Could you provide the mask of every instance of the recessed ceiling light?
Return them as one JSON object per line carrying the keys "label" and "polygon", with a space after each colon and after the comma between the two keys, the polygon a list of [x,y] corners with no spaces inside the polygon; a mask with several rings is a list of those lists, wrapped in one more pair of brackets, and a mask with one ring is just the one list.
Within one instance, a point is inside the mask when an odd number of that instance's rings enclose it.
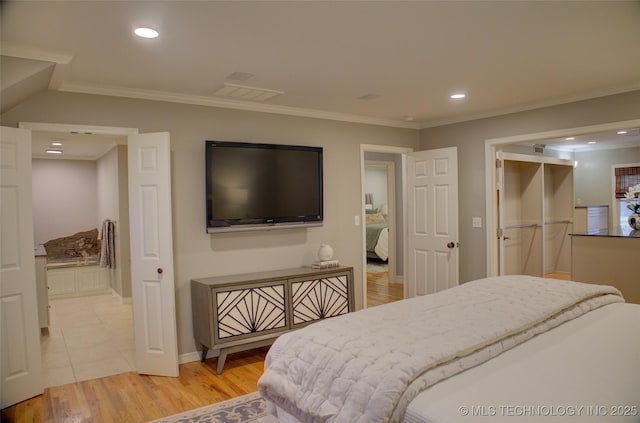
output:
{"label": "recessed ceiling light", "polygon": [[405,121],[412,121],[416,118],[415,117],[411,115],[407,115],[403,117]]}
{"label": "recessed ceiling light", "polygon": [[150,28],[140,27],[142,28],[136,28],[134,31],[135,34],[140,37],[150,39],[158,37],[159,35],[158,31],[155,30]]}
{"label": "recessed ceiling light", "polygon": [[617,134],[621,135],[626,134],[627,134],[627,131],[625,130],[621,130],[617,131]]}
{"label": "recessed ceiling light", "polygon": [[63,153],[62,149],[56,148],[48,148],[47,150],[46,148],[46,153],[51,154],[61,154]]}
{"label": "recessed ceiling light", "polygon": [[565,138],[565,140],[570,141],[575,140],[575,137],[569,137]]}
{"label": "recessed ceiling light", "polygon": [[56,147],[62,146],[62,143],[60,142],[53,142],[52,141],[51,146],[58,146]]}
{"label": "recessed ceiling light", "polygon": [[598,142],[594,141],[589,141],[588,144],[595,144]]}
{"label": "recessed ceiling light", "polygon": [[455,93],[449,96],[451,97],[449,98],[454,99],[461,99],[466,97],[466,94],[462,93]]}

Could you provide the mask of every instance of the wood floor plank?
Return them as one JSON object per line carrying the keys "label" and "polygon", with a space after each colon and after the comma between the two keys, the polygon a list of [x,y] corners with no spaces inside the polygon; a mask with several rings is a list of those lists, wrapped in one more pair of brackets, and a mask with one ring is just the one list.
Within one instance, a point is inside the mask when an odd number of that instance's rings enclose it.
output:
{"label": "wood floor plank", "polygon": [[388,272],[367,272],[367,303],[368,307],[376,306],[390,302],[400,300],[404,298],[404,285],[402,284],[389,282],[388,276]]}
{"label": "wood floor plank", "polygon": [[[181,364],[178,377],[145,376],[132,372],[49,388],[43,394],[2,410],[0,418],[1,423],[106,423],[115,422],[140,423],[171,415],[257,391],[257,383],[263,371],[264,361],[268,347],[229,355],[222,375],[216,375],[217,358],[208,359],[204,364],[199,361]],[[368,302],[369,306],[395,301],[402,298],[402,284],[391,284],[386,276],[377,274],[369,288]]]}

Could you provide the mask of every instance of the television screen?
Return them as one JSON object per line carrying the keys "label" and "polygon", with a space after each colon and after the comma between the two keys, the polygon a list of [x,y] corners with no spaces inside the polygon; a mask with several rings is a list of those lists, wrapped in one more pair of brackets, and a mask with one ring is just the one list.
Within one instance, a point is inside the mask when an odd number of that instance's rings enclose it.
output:
{"label": "television screen", "polygon": [[206,141],[206,177],[207,231],[212,232],[236,230],[269,229],[277,227],[314,226],[321,224],[323,217],[323,188],[322,147],[315,147],[268,144]]}

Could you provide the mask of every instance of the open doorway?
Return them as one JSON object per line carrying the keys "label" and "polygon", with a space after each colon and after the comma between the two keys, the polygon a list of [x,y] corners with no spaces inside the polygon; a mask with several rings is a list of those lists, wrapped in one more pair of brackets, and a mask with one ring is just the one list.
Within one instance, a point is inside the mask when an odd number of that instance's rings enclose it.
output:
{"label": "open doorway", "polygon": [[[135,345],[133,322],[129,234],[127,162],[127,135],[97,134],[53,127],[44,130],[32,130],[32,187],[35,245],[43,256],[40,272],[47,288],[48,313],[41,325],[41,349],[45,387],[87,380],[135,370]],[[110,260],[103,260],[107,221],[111,226]],[[47,153],[53,148],[54,154]]]}
{"label": "open doorway", "polygon": [[[378,160],[365,160],[365,218],[364,225],[366,233],[366,263],[368,306],[374,306],[398,300],[403,298],[403,285],[397,282],[396,262],[397,250],[395,239],[397,231],[395,175],[395,158],[390,156],[388,161]],[[369,156],[373,153],[367,153],[365,157]]]}
{"label": "open doorway", "polygon": [[363,266],[364,271],[363,286],[365,307],[387,303],[404,298],[404,268],[403,203],[402,153],[411,152],[411,149],[385,146],[362,145],[361,150],[361,172],[363,251]]}
{"label": "open doorway", "polygon": [[[21,195],[3,196],[3,205],[12,209],[13,231],[4,231],[10,227],[3,224],[3,235],[8,234],[12,239],[14,257],[28,257],[29,266],[13,266],[15,278],[28,283],[15,284],[15,296],[22,295],[29,312],[20,304],[5,315],[5,324],[12,326],[25,341],[11,344],[15,353],[25,358],[19,362],[20,377],[3,378],[3,389],[8,388],[14,395],[2,404],[11,405],[42,392],[44,386],[41,349],[37,346],[39,331],[38,322],[40,315],[46,316],[48,298],[39,295],[38,291],[46,292],[46,280],[39,282],[44,289],[39,290],[35,269],[35,261],[30,258],[35,256],[33,229],[31,141],[32,132],[46,129],[57,131],[104,133],[127,136],[129,204],[130,214],[134,216],[129,229],[133,318],[135,338],[135,370],[140,374],[178,377],[178,362],[172,232],[159,229],[171,227],[171,198],[170,137],[168,132],[141,134],[134,128],[90,127],[71,125],[20,122],[18,128],[2,128],[3,152],[7,148],[14,153],[12,159],[19,165],[3,166],[3,182],[12,177],[13,192]],[[8,345],[6,335],[2,340],[3,346]],[[21,221],[18,216],[28,217]]]}
{"label": "open doorway", "polygon": [[500,150],[516,155],[538,156],[538,161],[569,160],[573,168],[573,192],[569,196],[573,213],[554,221],[546,219],[541,224],[551,227],[567,226],[567,220],[571,227],[570,232],[586,232],[588,227],[587,215],[591,214],[596,215],[593,223],[599,225],[599,229],[612,229],[620,225],[615,195],[615,180],[614,169],[618,166],[637,161],[632,159],[640,154],[640,135],[638,130],[640,119],[565,129],[486,140],[485,145],[487,246],[487,276],[495,276],[501,274],[501,238],[510,234],[500,233],[499,218],[501,204],[498,197],[499,189],[504,186],[505,181],[501,179],[499,165],[505,166],[496,161]]}

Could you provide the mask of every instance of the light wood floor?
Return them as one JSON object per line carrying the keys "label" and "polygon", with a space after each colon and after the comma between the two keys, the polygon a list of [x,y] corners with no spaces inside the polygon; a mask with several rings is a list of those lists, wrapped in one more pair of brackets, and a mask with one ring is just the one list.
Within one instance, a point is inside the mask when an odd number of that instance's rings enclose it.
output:
{"label": "light wood floor", "polygon": [[234,354],[228,356],[223,373],[219,376],[215,372],[216,358],[208,359],[206,363],[193,362],[180,365],[178,378],[139,375],[132,372],[44,389],[44,394],[3,410],[0,421],[17,423],[28,422],[96,422],[124,422],[131,423],[144,422],[222,401],[256,391],[258,378],[262,375],[267,347]]}
{"label": "light wood floor", "polygon": [[395,301],[400,300],[404,298],[403,288],[403,284],[395,283],[390,283],[388,277],[388,272],[381,272],[379,273],[367,273],[367,306],[370,307]]}
{"label": "light wood floor", "polygon": [[[231,354],[227,359],[223,373],[219,375],[215,374],[216,358],[211,358],[205,363],[193,362],[180,365],[178,378],[139,375],[134,372],[47,388],[43,394],[2,410],[0,421],[4,423],[41,422],[45,423],[78,422],[117,422],[138,423],[160,418],[236,397],[256,391],[258,380],[263,373],[265,357],[268,347],[240,353]],[[402,299],[402,284],[389,283],[387,273],[368,274],[368,305],[372,306]]]}

